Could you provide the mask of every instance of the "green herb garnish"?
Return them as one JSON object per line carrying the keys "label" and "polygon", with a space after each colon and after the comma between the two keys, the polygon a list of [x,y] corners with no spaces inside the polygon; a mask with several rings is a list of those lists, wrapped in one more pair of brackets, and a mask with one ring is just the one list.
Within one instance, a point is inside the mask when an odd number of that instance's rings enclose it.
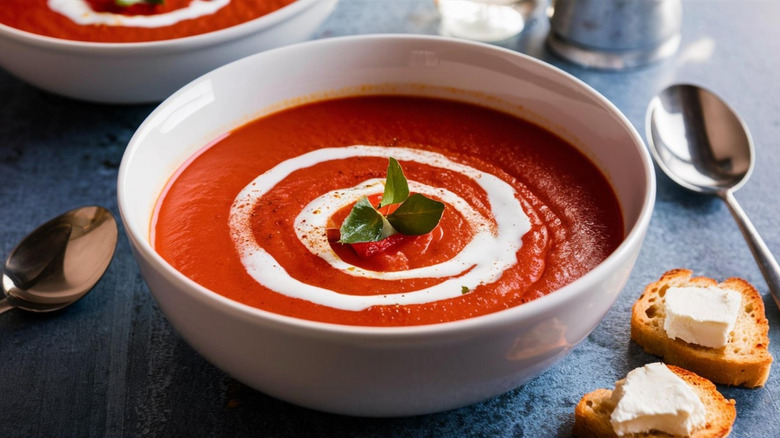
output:
{"label": "green herb garnish", "polygon": [[470,289],[466,286],[462,286],[461,288],[461,292],[462,294],[466,294],[466,293],[470,292]]}
{"label": "green herb garnish", "polygon": [[399,163],[392,156],[389,161],[384,192],[378,208],[400,203],[397,209],[386,217],[370,204],[366,196],[362,197],[355,205],[341,226],[339,243],[355,243],[379,241],[394,234],[399,233],[406,235],[422,235],[431,231],[439,224],[444,208],[444,204],[426,197],[420,194],[409,195],[408,183]]}
{"label": "green herb garnish", "polygon": [[434,229],[441,218],[444,207],[443,203],[430,199],[420,194],[414,194],[409,197],[391,214],[386,217],[395,230],[406,235],[422,235],[427,233]]}
{"label": "green herb garnish", "polygon": [[387,174],[384,192],[379,206],[380,208],[389,205],[404,202],[409,196],[408,182],[398,161],[391,157],[390,156],[387,170]]}
{"label": "green herb garnish", "polygon": [[344,221],[340,230],[341,236],[339,242],[344,243],[354,243],[378,241],[385,237],[383,231],[385,227],[386,218],[372,206],[367,197],[363,196],[357,202],[350,213]]}
{"label": "green herb garnish", "polygon": [[165,0],[115,0],[115,4],[122,7],[128,7],[139,3],[156,4],[163,4]]}

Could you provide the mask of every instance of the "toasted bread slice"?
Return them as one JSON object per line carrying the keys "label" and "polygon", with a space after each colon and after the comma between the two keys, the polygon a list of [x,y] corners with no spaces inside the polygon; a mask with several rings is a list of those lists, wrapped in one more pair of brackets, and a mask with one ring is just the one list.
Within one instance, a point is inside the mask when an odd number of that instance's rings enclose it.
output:
{"label": "toasted bread slice", "polygon": [[[691,372],[675,366],[667,365],[669,369],[680,377],[690,386],[700,399],[705,407],[707,422],[706,426],[696,430],[690,438],[715,438],[728,436],[730,432],[736,417],[735,401],[725,399],[717,390],[716,386],[710,381]],[[573,432],[574,437],[589,438],[607,438],[617,437],[610,422],[611,415],[615,407],[611,399],[612,391],[605,389],[598,389],[583,396],[575,409],[575,422]],[[649,433],[635,434],[629,434],[622,436],[633,438],[656,437],[669,437],[666,433],[653,431]]]}
{"label": "toasted bread slice", "polygon": [[[633,307],[631,321],[631,339],[644,348],[647,353],[661,356],[666,363],[679,366],[717,383],[738,386],[752,387],[763,386],[767,379],[773,358],[769,352],[768,322],[761,297],[754,287],[741,278],[730,278],[719,284],[713,279],[702,277],[691,278],[692,270],[676,269],[667,272],[656,282],[649,284],[642,295]],[[702,287],[715,286],[736,291],[742,295],[742,305],[733,331],[729,336],[729,341],[724,347],[710,348],[697,345],[678,339],[670,339],[664,330],[665,310],[664,296],[667,289],[673,287]]]}

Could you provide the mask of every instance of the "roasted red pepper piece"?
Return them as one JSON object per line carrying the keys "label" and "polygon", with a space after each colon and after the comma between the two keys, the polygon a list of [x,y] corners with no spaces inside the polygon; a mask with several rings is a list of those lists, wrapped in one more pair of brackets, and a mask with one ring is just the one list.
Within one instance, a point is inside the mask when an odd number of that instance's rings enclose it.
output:
{"label": "roasted red pepper piece", "polygon": [[397,246],[401,243],[410,239],[417,237],[417,236],[398,234],[394,234],[380,241],[355,243],[349,244],[359,257],[364,258],[364,259],[389,250]]}
{"label": "roasted red pepper piece", "polygon": [[122,6],[117,4],[116,0],[87,0],[87,1],[95,12],[103,12],[108,13],[121,14],[130,16],[135,15],[152,15],[160,12],[161,8],[160,4],[141,2],[143,3],[137,3],[127,6]]}

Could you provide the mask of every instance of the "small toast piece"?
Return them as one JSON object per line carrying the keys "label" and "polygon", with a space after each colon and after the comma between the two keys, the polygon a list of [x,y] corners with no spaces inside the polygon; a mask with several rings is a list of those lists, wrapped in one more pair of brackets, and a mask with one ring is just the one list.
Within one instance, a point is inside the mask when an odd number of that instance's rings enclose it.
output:
{"label": "small toast piece", "polygon": [[[647,352],[662,357],[664,362],[687,369],[716,383],[738,386],[753,387],[763,386],[767,379],[773,359],[768,350],[769,339],[768,332],[769,327],[761,296],[751,284],[741,278],[730,278],[719,284],[715,280],[704,277],[692,277],[692,271],[684,269],[675,269],[664,273],[659,280],[648,285],[642,295],[633,306],[631,321],[631,338]],[[707,287],[714,286],[739,292],[742,296],[742,303],[733,332],[729,336],[729,341],[723,348],[708,348],[677,339],[670,339],[664,330],[665,310],[664,292],[670,287]]]}
{"label": "small toast piece", "polygon": [[[693,390],[700,399],[705,407],[707,422],[705,427],[695,430],[690,438],[719,438],[728,436],[730,432],[736,417],[735,401],[726,399],[717,390],[716,386],[710,381],[687,370],[671,365],[666,365],[670,370],[683,379]],[[598,389],[592,392],[585,394],[575,408],[575,422],[573,432],[574,437],[589,438],[617,438],[610,421],[612,412],[616,408],[611,399],[613,390]],[[666,433],[653,431],[649,433],[623,435],[624,438],[669,437]]]}

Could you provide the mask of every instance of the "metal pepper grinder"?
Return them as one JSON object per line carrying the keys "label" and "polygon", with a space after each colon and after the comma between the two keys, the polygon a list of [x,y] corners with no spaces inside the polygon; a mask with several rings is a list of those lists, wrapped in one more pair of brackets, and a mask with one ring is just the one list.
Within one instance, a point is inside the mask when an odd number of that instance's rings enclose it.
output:
{"label": "metal pepper grinder", "polygon": [[680,31],[682,23],[682,0],[553,0],[547,44],[554,53],[574,63],[593,68],[611,70],[619,70],[638,67],[675,55],[680,43]]}

